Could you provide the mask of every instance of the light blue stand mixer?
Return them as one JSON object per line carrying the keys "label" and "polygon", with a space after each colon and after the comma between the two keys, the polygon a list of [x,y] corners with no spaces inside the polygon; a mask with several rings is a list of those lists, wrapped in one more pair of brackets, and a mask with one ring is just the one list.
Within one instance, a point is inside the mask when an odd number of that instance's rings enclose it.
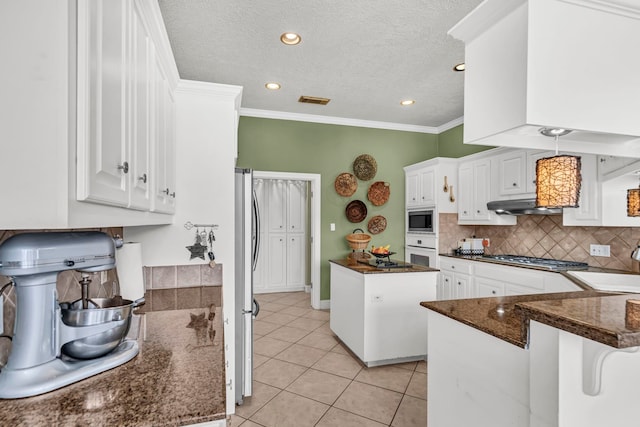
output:
{"label": "light blue stand mixer", "polygon": [[[122,240],[115,240],[102,232],[49,232],[18,234],[6,240],[0,247],[0,274],[11,278],[15,286],[17,303],[15,324],[11,350],[7,363],[0,373],[0,398],[18,398],[36,395],[54,390],[123,364],[136,356],[139,350],[137,340],[125,339],[130,325],[133,302],[119,298],[109,299],[88,299],[89,274],[115,268],[115,248],[122,246]],[[67,270],[77,270],[83,273],[83,298],[71,303],[59,303],[56,287],[58,273]]]}

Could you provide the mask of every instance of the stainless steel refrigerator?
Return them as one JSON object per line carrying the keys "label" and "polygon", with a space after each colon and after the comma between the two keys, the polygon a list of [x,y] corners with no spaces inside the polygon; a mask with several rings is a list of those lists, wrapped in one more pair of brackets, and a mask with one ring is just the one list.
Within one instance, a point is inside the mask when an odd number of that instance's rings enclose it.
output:
{"label": "stainless steel refrigerator", "polygon": [[235,371],[236,375],[235,396],[236,404],[242,404],[244,398],[252,395],[253,347],[253,319],[258,315],[259,306],[253,295],[253,273],[257,262],[259,243],[259,211],[253,188],[253,177],[251,169],[242,169],[236,168],[235,173],[235,266],[235,336],[236,346]]}

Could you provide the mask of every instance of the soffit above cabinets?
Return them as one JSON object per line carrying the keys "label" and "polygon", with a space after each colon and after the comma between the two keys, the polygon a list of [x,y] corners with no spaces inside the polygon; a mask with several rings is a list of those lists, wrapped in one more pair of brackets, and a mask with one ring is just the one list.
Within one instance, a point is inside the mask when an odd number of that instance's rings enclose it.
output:
{"label": "soffit above cabinets", "polygon": [[465,42],[465,143],[540,149],[555,149],[555,139],[543,136],[538,131],[543,127],[573,129],[571,133],[559,139],[559,150],[640,158],[640,74],[636,72],[640,64],[640,3],[629,0],[519,0],[510,2],[487,0],[450,30],[448,34]]}

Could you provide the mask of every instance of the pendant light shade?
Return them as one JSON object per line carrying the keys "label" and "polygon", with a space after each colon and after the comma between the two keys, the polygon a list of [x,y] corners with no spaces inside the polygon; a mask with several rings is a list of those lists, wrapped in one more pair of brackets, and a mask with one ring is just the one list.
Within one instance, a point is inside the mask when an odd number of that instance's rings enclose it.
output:
{"label": "pendant light shade", "polygon": [[627,216],[632,217],[640,217],[640,184],[639,187],[627,190]]}
{"label": "pendant light shade", "polygon": [[632,217],[640,217],[640,188],[631,189],[627,190],[627,216]]}
{"label": "pendant light shade", "polygon": [[562,155],[552,157],[539,159],[536,163],[536,206],[541,207],[554,208],[575,207],[579,207],[579,197],[581,185],[581,158],[576,156]]}

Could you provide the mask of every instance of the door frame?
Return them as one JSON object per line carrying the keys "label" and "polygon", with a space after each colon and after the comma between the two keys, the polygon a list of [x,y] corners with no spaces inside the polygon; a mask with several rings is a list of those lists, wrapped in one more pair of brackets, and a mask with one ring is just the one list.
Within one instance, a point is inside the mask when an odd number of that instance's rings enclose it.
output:
{"label": "door frame", "polygon": [[253,179],[276,179],[306,181],[310,183],[310,225],[310,234],[309,238],[310,242],[310,265],[311,287],[311,306],[315,309],[320,309],[320,290],[321,284],[320,279],[320,275],[321,223],[321,203],[320,199],[321,181],[321,174],[298,173],[286,172],[262,171],[253,170]]}

